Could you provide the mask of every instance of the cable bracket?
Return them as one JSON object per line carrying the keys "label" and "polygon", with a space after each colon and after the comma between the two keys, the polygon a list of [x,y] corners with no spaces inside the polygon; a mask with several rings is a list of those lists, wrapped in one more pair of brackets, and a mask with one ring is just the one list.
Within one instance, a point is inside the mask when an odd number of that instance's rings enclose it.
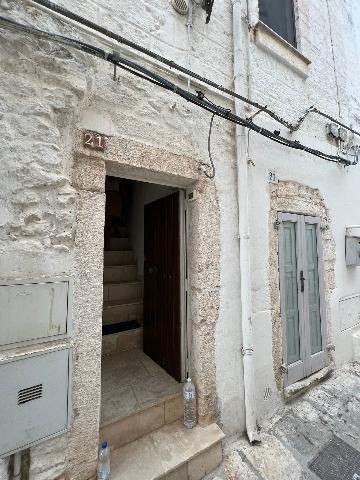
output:
{"label": "cable bracket", "polygon": [[262,107],[251,116],[247,117],[248,122],[249,121],[252,121],[256,116],[267,109],[267,105],[266,105]]}

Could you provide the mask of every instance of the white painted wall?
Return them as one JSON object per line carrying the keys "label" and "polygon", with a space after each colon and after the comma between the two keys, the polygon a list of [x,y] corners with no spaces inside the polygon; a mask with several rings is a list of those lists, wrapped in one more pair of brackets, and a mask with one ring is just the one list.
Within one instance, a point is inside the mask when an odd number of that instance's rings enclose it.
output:
{"label": "white painted wall", "polygon": [[135,259],[137,263],[137,269],[139,278],[142,279],[144,275],[144,206],[147,204],[157,200],[173,193],[176,189],[167,186],[141,182],[134,182],[133,187],[131,209],[129,221],[129,242],[134,254]]}
{"label": "white painted wall", "polygon": [[[74,273],[75,195],[70,183],[75,128],[95,129],[110,135],[118,135],[203,161],[208,160],[207,141],[210,115],[173,95],[119,70],[117,83],[113,81],[113,69],[106,63],[57,46],[0,30],[0,128],[2,132],[2,157],[0,167],[0,258],[2,279]],[[269,295],[268,254],[268,214],[270,209],[267,179],[268,169],[274,169],[281,180],[293,180],[319,189],[330,212],[333,234],[336,244],[336,286],[331,299],[331,329],[337,367],[352,359],[352,329],[340,332],[339,298],[360,291],[360,269],[346,267],[344,259],[344,238],[346,224],[360,224],[360,166],[342,168],[306,154],[277,145],[254,133],[250,133],[250,156],[255,165],[250,167],[250,200],[252,247],[252,288],[257,400],[262,419],[282,402],[275,388],[271,346],[271,307]],[[267,105],[284,117],[296,120],[307,106],[314,104],[332,115],[341,117],[347,123],[360,128],[360,89],[357,72],[360,48],[360,6],[357,0],[329,0],[335,63],[335,72],[331,46],[327,0],[297,0],[299,48],[311,62],[306,78],[268,50],[251,42],[251,97]],[[241,325],[239,297],[239,255],[238,246],[234,128],[224,120],[215,119],[210,149],[216,166],[216,183],[220,212],[221,246],[220,310],[216,328],[217,391],[221,424],[227,433],[242,430],[244,417],[242,385]],[[60,4],[74,11],[184,65],[188,64],[187,18],[176,15],[169,0],[105,1],[90,2],[62,0]],[[233,88],[231,0],[216,0],[210,25],[204,25],[204,13],[199,7],[195,8],[190,54],[192,69],[228,87]],[[25,10],[17,1],[0,1],[1,14],[49,31],[83,38],[90,43],[98,43],[90,35],[86,36],[30,7]],[[290,134],[281,128],[283,134],[325,151],[336,153],[336,147],[325,138],[325,120],[311,114],[298,132]],[[207,90],[212,101],[229,108],[234,105],[227,99]],[[255,120],[273,130],[279,126],[261,114]],[[274,393],[270,400],[263,401],[264,389],[269,386]],[[42,458],[44,465],[41,478],[46,480],[46,461]],[[256,1],[251,1],[252,14],[256,15]],[[139,62],[149,66],[145,57]]]}

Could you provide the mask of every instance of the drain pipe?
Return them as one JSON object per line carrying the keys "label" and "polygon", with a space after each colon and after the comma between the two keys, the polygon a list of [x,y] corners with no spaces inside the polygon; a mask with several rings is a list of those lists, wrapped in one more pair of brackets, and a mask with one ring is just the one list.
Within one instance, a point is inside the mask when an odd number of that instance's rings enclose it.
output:
{"label": "drain pipe", "polygon": [[13,462],[13,480],[21,480],[21,452],[18,452],[14,454]]}
{"label": "drain pipe", "polygon": [[[250,443],[259,441],[257,426],[253,356],[253,340],[251,292],[250,255],[250,235],[248,203],[248,158],[247,153],[248,149],[246,132],[244,127],[237,125],[236,130],[237,181],[238,197],[238,210],[240,261],[240,275],[241,319],[243,343],[242,349],[243,357],[244,384],[246,430]],[[233,12],[234,85],[235,92],[244,96],[248,96],[249,80],[249,41],[247,0],[232,0]],[[246,112],[243,103],[235,99],[235,113],[243,118]]]}

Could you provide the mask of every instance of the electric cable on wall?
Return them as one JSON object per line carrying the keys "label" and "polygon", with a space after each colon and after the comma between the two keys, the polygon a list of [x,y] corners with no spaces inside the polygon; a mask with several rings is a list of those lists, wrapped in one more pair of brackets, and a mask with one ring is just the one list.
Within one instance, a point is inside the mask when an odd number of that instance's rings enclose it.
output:
{"label": "electric cable on wall", "polygon": [[227,109],[217,105],[210,100],[206,98],[202,92],[198,91],[196,95],[185,90],[179,86],[161,76],[138,64],[115,53],[109,53],[104,50],[89,44],[67,37],[43,31],[8,19],[0,16],[0,27],[32,35],[42,39],[50,40],[95,56],[111,63],[131,73],[160,87],[180,96],[191,103],[196,105],[212,113],[233,123],[246,127],[275,142],[294,149],[304,151],[325,160],[345,165],[353,165],[357,163],[340,156],[328,154],[302,144],[298,141],[290,140],[282,137],[278,131],[273,132],[256,124],[251,120],[237,116]]}
{"label": "electric cable on wall", "polygon": [[353,129],[337,120],[329,115],[314,107],[309,107],[301,117],[294,123],[286,120],[265,106],[258,103],[216,83],[158,54],[105,28],[90,21],[48,0],[30,0],[34,3],[37,4],[93,30],[103,35],[129,47],[150,57],[169,67],[182,73],[189,77],[193,78],[213,88],[252,106],[260,112],[263,112],[280,124],[286,127],[291,132],[297,131],[310,112],[317,114],[326,118],[360,137],[360,132]]}

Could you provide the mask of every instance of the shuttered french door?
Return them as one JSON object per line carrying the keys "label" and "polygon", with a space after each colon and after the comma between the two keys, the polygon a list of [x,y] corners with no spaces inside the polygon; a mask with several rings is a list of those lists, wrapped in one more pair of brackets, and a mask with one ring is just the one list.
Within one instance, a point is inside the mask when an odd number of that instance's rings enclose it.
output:
{"label": "shuttered french door", "polygon": [[324,274],[320,228],[320,219],[316,217],[284,213],[279,213],[279,249],[281,314],[283,331],[284,382],[286,386],[308,376],[324,367],[327,363],[326,348],[326,335],[324,301]]}

